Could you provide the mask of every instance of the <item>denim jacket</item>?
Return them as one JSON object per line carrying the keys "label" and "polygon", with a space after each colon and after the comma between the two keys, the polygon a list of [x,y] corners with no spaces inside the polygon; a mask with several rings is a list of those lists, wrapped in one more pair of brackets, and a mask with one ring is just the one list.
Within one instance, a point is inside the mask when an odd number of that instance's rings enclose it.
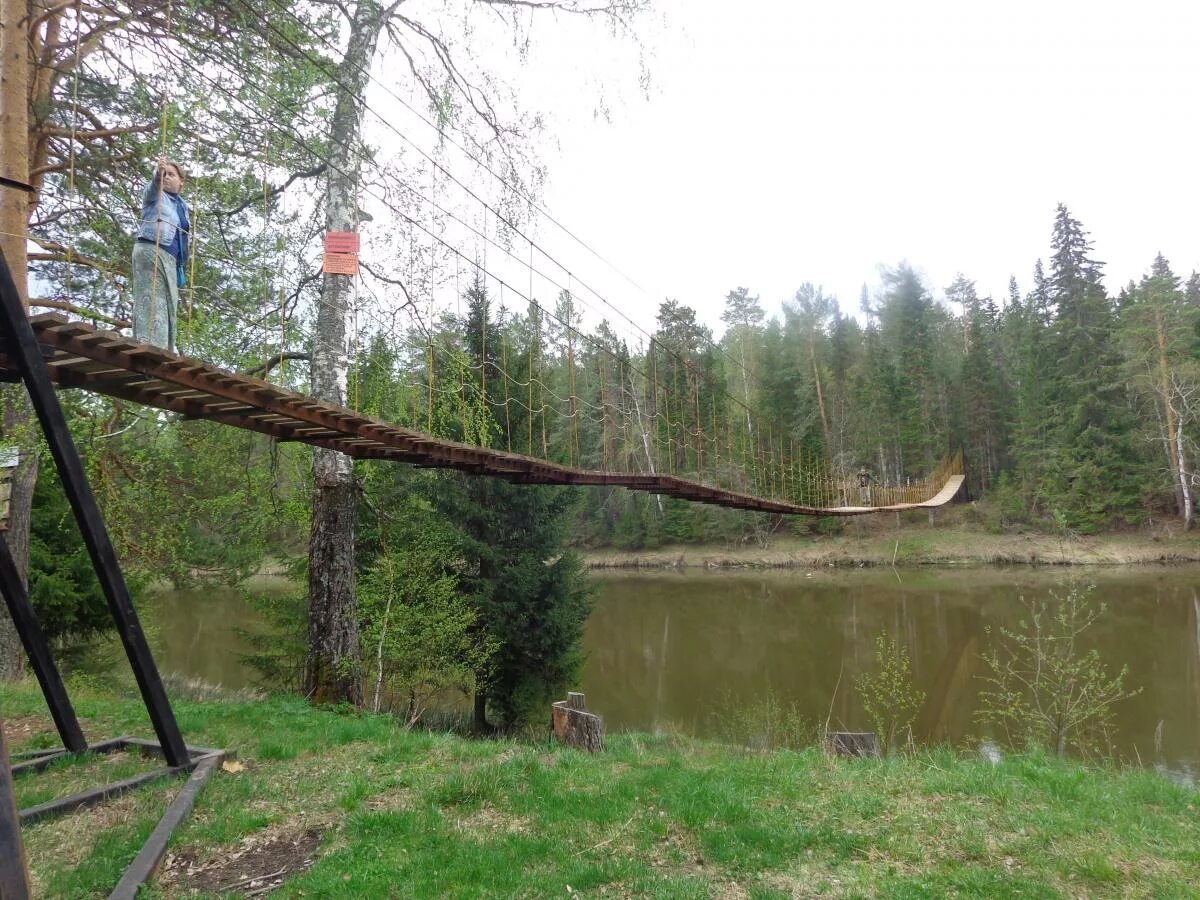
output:
{"label": "denim jacket", "polygon": [[[176,256],[177,262],[180,266],[186,261],[188,253],[188,210],[186,202],[181,195],[171,195],[160,189],[160,174],[156,172],[143,191],[141,217],[136,234],[137,238],[156,243]],[[180,239],[179,254],[174,253],[175,239],[178,232]]]}

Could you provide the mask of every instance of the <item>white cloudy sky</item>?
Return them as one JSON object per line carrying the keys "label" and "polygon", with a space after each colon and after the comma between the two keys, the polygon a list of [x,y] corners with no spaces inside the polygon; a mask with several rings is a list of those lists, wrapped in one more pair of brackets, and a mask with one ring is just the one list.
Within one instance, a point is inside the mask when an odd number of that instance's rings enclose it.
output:
{"label": "white cloudy sky", "polygon": [[[719,332],[723,296],[736,285],[748,286],[772,312],[806,280],[836,294],[847,313],[857,309],[861,285],[877,285],[879,266],[909,260],[937,296],[959,271],[976,281],[981,294],[1004,298],[1010,274],[1027,290],[1034,260],[1046,256],[1055,205],[1062,201],[1093,235],[1096,257],[1106,261],[1109,291],[1142,274],[1160,250],[1181,275],[1200,268],[1200,4],[1185,1],[1011,0],[1003,4],[937,0],[830,2],[660,0],[646,28],[654,90],[640,98],[628,47],[598,39],[546,41],[527,72],[521,95],[548,112],[557,143],[544,147],[551,175],[544,201],[553,214],[646,289],[636,289],[543,223],[537,237],[608,300],[647,324],[664,296],[690,304]],[[597,85],[621,96],[609,124],[592,118]]]}

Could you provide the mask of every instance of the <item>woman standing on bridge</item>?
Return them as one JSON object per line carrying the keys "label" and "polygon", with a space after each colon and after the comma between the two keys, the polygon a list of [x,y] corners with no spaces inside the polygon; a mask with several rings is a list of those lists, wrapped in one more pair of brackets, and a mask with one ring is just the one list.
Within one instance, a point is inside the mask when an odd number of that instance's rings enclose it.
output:
{"label": "woman standing on bridge", "polygon": [[186,177],[179,163],[159,157],[154,175],[143,191],[141,216],[137,231],[132,255],[133,333],[137,340],[175,351],[178,289],[186,284],[185,272],[190,228],[187,204],[180,194]]}

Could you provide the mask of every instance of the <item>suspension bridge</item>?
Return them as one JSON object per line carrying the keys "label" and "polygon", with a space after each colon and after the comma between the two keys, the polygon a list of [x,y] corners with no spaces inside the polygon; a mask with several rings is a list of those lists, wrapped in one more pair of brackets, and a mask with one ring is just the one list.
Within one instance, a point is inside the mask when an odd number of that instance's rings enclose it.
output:
{"label": "suspension bridge", "polygon": [[[77,388],[176,413],[188,419],[202,419],[264,434],[278,441],[294,441],[342,452],[357,459],[393,460],[431,468],[451,469],[527,484],[619,487],[727,507],[769,513],[816,516],[848,516],[942,506],[957,496],[963,481],[961,453],[946,458],[930,477],[902,487],[875,486],[872,494],[895,500],[878,505],[815,506],[794,502],[788,493],[801,491],[804,475],[783,458],[773,465],[774,496],[762,496],[679,475],[584,469],[525,455],[453,441],[392,424],[288,390],[265,381],[172,353],[58,314],[42,314],[30,319],[52,381],[61,388]],[[843,479],[826,483],[824,491],[850,497],[858,489]],[[17,378],[17,366],[0,353],[0,377]]]}

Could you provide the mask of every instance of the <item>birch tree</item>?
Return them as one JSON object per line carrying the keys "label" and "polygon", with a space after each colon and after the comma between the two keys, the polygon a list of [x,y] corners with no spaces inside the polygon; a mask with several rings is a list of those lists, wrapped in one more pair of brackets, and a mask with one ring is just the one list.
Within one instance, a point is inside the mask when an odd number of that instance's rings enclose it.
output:
{"label": "birch tree", "polygon": [[[526,184],[522,165],[533,165],[531,143],[519,120],[505,121],[505,111],[514,108],[499,98],[500,82],[477,63],[478,49],[470,46],[471,28],[456,37],[443,28],[448,21],[458,27],[477,10],[499,17],[519,41],[527,41],[533,18],[559,13],[604,21],[612,29],[630,34],[630,17],[646,6],[645,0],[470,0],[440,4],[432,10],[412,10],[405,0],[385,6],[373,0],[361,0],[351,10],[338,6],[347,17],[345,46],[335,74],[336,102],[330,126],[325,221],[328,232],[357,232],[361,223],[360,181],[364,162],[370,155],[363,138],[363,117],[373,61],[383,37],[404,62],[414,85],[424,94],[440,126],[455,126],[481,158],[504,169],[511,192]],[[309,550],[309,649],[305,688],[313,698],[361,703],[362,678],[355,594],[354,518],[356,494],[352,459],[335,451],[316,449],[314,453],[314,491]],[[313,339],[311,388],[314,398],[345,406],[349,362],[347,340],[353,282],[349,275],[325,274]]]}

